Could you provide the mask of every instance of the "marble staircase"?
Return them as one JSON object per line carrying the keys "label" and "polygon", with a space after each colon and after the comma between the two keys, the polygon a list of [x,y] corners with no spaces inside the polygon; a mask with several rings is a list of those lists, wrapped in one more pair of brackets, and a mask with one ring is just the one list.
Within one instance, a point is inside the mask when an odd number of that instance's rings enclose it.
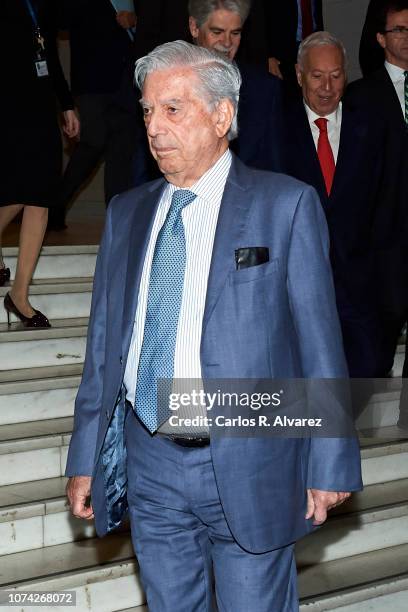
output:
{"label": "marble staircase", "polygon": [[[96,539],[92,522],[78,521],[69,514],[64,494],[65,480],[63,475],[72,426],[73,407],[83,363],[93,275],[97,247],[46,247],[41,256],[31,291],[33,304],[49,316],[53,326],[50,330],[24,330],[16,320],[8,327],[0,305],[0,588],[41,591],[76,590],[78,612],[147,612],[127,527],[103,540]],[[406,611],[408,601],[408,439],[395,428],[398,412],[399,384],[392,379],[372,397],[369,410],[362,415],[359,425],[365,434],[361,441],[365,489],[331,515],[326,526],[298,543],[296,551],[302,612],[319,612],[330,609],[348,612],[383,611],[393,608],[393,612]],[[5,259],[14,270],[16,250],[6,248]],[[394,374],[400,374],[403,358],[402,345],[397,355]],[[374,427],[380,428],[374,437],[369,437]],[[23,612],[40,609],[23,606]],[[0,291],[0,299],[8,290],[4,286]]]}

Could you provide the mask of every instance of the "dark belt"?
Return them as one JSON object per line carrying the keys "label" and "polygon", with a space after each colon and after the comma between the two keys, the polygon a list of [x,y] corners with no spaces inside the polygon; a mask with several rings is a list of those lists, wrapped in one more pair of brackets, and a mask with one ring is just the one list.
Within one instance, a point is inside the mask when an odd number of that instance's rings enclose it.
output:
{"label": "dark belt", "polygon": [[207,446],[210,444],[210,437],[184,437],[162,436],[176,444],[183,447],[194,448],[199,448]]}

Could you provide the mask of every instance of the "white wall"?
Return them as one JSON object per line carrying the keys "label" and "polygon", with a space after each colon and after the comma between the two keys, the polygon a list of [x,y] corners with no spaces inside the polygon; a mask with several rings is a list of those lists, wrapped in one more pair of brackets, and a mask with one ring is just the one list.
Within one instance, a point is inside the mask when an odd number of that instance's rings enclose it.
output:
{"label": "white wall", "polygon": [[323,0],[325,28],[340,38],[344,43],[348,53],[349,61],[348,73],[350,82],[351,81],[361,76],[358,60],[358,54],[360,39],[369,0]]}

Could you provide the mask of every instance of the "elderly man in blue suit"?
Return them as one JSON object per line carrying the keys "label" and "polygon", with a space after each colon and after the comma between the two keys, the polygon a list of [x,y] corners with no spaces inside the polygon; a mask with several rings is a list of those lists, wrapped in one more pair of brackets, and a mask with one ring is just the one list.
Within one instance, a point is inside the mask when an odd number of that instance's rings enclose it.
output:
{"label": "elderly man in blue suit", "polygon": [[269,438],[258,436],[210,436],[207,425],[172,431],[167,407],[157,402],[157,379],[211,379],[338,378],[347,376],[329,262],[327,228],[319,200],[314,189],[289,177],[247,168],[230,152],[228,143],[237,133],[236,114],[241,80],[237,66],[212,51],[179,41],[162,45],[136,63],[136,79],[142,91],[142,104],[150,147],[164,178],[117,196],[110,206],[97,264],[84,373],[76,404],[75,423],[67,464],[67,493],[74,516],[95,520],[99,536],[116,527],[129,505],[132,536],[150,612],[214,611],[215,600],[220,611],[288,612],[298,610],[294,542],[325,521],[328,511],[361,487],[360,456],[356,438]]}

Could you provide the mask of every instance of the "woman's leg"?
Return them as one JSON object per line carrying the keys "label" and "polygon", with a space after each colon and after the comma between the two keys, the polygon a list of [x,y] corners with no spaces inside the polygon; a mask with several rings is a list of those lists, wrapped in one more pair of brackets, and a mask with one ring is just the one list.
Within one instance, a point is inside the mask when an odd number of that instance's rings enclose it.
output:
{"label": "woman's leg", "polygon": [[2,234],[5,229],[16,215],[20,212],[24,205],[18,204],[14,205],[4,206],[0,207],[0,268],[4,266],[2,255]]}
{"label": "woman's leg", "polygon": [[16,272],[12,288],[10,292],[11,297],[15,305],[21,313],[28,317],[32,317],[35,313],[28,300],[28,295],[29,287],[35,268],[43,240],[47,224],[48,216],[48,209],[43,207],[25,205],[20,233],[19,251]]}

